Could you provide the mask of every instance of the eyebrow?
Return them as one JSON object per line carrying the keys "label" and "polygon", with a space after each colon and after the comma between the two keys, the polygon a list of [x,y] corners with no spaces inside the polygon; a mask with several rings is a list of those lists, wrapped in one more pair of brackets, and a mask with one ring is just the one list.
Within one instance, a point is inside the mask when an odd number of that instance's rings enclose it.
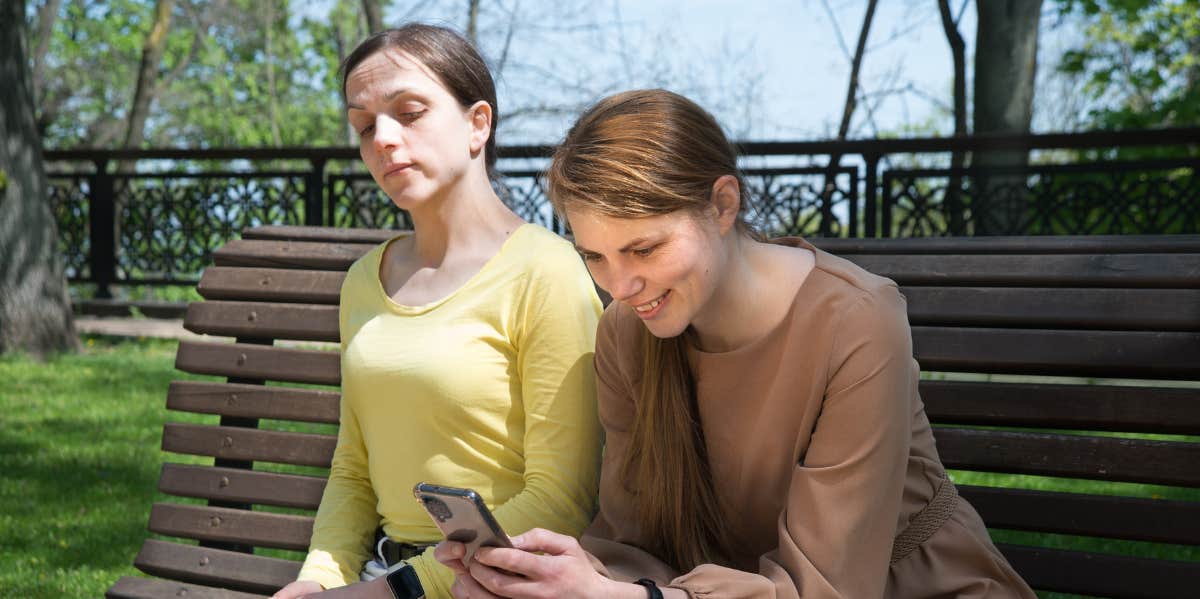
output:
{"label": "eyebrow", "polygon": [[[399,88],[390,92],[389,92],[383,97],[383,101],[389,102],[402,95],[404,95],[412,92],[412,90],[405,88]],[[364,106],[347,101],[347,107],[350,109],[365,110]]]}
{"label": "eyebrow", "polygon": [[[639,237],[632,240],[624,246],[619,249],[617,253],[626,253],[630,251],[635,247],[648,241],[650,239],[646,237]],[[576,244],[575,244],[576,251],[582,253],[590,253],[595,254],[598,253],[593,251]]]}

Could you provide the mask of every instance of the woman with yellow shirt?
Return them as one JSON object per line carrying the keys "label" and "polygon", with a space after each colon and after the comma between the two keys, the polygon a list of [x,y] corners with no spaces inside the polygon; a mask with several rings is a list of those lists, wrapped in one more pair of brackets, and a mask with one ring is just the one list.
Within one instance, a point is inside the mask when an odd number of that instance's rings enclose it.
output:
{"label": "woman with yellow shirt", "polygon": [[[414,233],[395,236],[352,265],[341,291],[342,399],[338,440],[327,485],[315,521],[310,551],[297,579],[274,595],[281,599],[300,597],[403,569],[411,597],[448,597],[454,575],[432,557],[432,547],[442,536],[410,491],[418,481],[472,488],[481,495],[505,530],[517,533],[542,525],[572,536],[580,534],[592,516],[596,495],[601,441],[596,411],[592,351],[601,306],[587,272],[571,245],[553,233],[523,221],[500,201],[491,184],[495,161],[496,99],[493,81],[482,58],[462,36],[442,27],[413,24],[371,35],[343,63],[343,90],[350,122],[360,135],[360,155],[380,188],[413,219]],[[357,596],[388,587],[382,576],[364,584],[328,592],[327,596]]]}

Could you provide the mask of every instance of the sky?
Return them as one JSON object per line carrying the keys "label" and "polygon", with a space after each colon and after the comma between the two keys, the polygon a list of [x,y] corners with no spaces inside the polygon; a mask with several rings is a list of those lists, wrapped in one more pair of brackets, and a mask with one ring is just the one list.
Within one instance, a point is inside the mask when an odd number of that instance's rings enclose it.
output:
{"label": "sky", "polygon": [[[493,27],[480,33],[480,47],[494,65],[508,42],[507,64],[498,75],[501,143],[552,143],[561,137],[579,110],[606,94],[633,87],[662,86],[684,93],[715,114],[732,137],[744,141],[829,139],[835,137],[845,101],[852,52],[862,23],[867,0],[595,0],[575,4],[566,0],[482,0],[480,22]],[[887,135],[946,135],[951,133],[952,61],[935,0],[880,0],[874,17],[860,79],[868,103],[859,105],[848,134],[852,139]],[[394,0],[384,15],[385,24],[395,24],[407,16],[463,28],[466,0]],[[974,1],[950,0],[967,48],[968,72],[975,38]],[[522,115],[531,104],[568,105],[571,109],[536,117]],[[504,38],[506,15],[516,14],[513,40]],[[301,4],[300,11],[327,12],[327,2]],[[1043,54],[1060,45],[1043,31]]]}

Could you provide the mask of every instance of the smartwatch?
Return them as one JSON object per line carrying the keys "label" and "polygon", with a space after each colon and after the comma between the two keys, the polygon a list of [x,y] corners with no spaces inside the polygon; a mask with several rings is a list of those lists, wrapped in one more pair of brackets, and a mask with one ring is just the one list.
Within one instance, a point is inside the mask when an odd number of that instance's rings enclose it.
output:
{"label": "smartwatch", "polygon": [[386,581],[395,599],[424,599],[425,593],[415,570],[409,563],[403,563],[400,567],[386,574]]}
{"label": "smartwatch", "polygon": [[640,585],[647,589],[648,599],[664,599],[664,595],[653,580],[648,578],[637,579],[634,584]]}

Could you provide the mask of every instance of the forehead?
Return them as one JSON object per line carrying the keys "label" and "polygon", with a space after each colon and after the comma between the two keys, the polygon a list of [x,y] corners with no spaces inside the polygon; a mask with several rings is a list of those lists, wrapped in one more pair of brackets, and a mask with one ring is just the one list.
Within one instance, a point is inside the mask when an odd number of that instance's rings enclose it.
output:
{"label": "forehead", "polygon": [[607,215],[588,208],[568,206],[565,210],[565,215],[574,234],[576,245],[582,249],[599,252],[605,252],[621,248],[633,240],[641,238],[654,238],[692,227],[694,223],[690,215],[681,210],[665,214],[633,218],[626,218]]}
{"label": "forehead", "polygon": [[348,74],[346,82],[346,95],[349,103],[356,103],[356,99],[363,99],[379,94],[385,94],[402,89],[429,93],[436,90],[448,93],[435,75],[424,64],[407,53],[388,48],[375,52],[364,59]]}

